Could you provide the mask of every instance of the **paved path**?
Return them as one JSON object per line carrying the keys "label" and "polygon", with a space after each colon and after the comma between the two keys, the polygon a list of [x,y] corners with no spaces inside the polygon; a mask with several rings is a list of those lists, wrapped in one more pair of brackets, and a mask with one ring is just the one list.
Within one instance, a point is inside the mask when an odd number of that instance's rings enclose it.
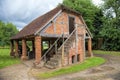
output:
{"label": "paved path", "polygon": [[[98,56],[105,58],[107,60],[106,63],[100,66],[96,67],[94,67],[90,69],[83,71],[71,74],[68,74],[59,76],[52,78],[46,79],[49,80],[120,80],[120,56],[116,56],[104,55],[95,55]],[[33,75],[44,71],[48,71],[50,70],[45,68],[41,69],[34,69],[28,64],[29,65],[25,64],[20,63],[22,64],[13,65],[2,69],[0,69],[0,80],[40,80],[42,79],[38,79],[34,77],[33,76]],[[27,61],[26,63],[28,63]]]}

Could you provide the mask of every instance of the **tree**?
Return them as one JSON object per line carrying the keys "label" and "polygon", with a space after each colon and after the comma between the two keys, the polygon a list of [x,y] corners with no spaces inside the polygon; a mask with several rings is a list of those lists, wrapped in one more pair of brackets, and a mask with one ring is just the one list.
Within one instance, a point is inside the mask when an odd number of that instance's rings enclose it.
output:
{"label": "tree", "polygon": [[10,37],[16,34],[18,31],[16,27],[16,26],[11,23],[5,23],[1,21],[0,22],[0,46],[3,46],[11,44],[10,43]]}
{"label": "tree", "polygon": [[64,0],[63,3],[65,5],[81,13],[84,19],[92,34],[94,38],[93,39],[93,46],[95,49],[97,42],[97,38],[101,37],[100,36],[100,34],[99,33],[103,26],[102,27],[103,23],[103,13],[101,9],[95,6],[92,2],[92,0]]}
{"label": "tree", "polygon": [[100,32],[101,35],[104,39],[104,43],[102,47],[102,49],[107,50],[120,50],[120,45],[119,47],[120,43],[120,36],[119,38],[120,32],[120,22],[119,24],[120,20],[120,0],[103,0],[104,2],[103,9],[105,16],[104,22],[103,26],[104,26]]}

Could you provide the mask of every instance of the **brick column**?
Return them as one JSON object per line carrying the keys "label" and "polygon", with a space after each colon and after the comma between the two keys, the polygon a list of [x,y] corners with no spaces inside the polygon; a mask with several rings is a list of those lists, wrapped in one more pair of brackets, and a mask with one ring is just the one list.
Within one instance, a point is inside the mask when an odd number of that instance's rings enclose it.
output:
{"label": "brick column", "polygon": [[88,56],[93,56],[92,51],[92,41],[90,37],[88,40]]}
{"label": "brick column", "polygon": [[26,60],[27,59],[26,55],[27,55],[26,42],[26,40],[24,39],[22,39],[22,54],[21,58],[22,60]]}
{"label": "brick column", "polygon": [[37,64],[41,63],[40,62],[41,57],[42,49],[41,43],[42,41],[40,36],[36,36],[35,39],[35,63]]}
{"label": "brick column", "polygon": [[18,49],[19,41],[16,40],[15,43],[15,55],[16,57],[19,56],[18,53]]}
{"label": "brick column", "polygon": [[14,56],[14,42],[15,41],[11,40],[11,49],[10,56]]}

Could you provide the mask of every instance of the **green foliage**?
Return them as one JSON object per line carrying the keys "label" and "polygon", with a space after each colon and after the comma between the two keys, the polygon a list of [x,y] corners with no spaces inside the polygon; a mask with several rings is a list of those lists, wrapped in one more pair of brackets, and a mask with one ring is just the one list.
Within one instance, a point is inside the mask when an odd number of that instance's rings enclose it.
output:
{"label": "green foliage", "polygon": [[0,22],[0,46],[3,46],[11,44],[9,42],[11,41],[9,41],[11,36],[15,35],[18,31],[16,28],[16,26],[15,26],[11,23],[5,23],[1,21]]}
{"label": "green foliage", "polygon": [[85,21],[93,35],[94,36],[95,36],[94,33],[95,30],[96,32],[96,26],[97,28],[99,24],[100,27],[102,23],[101,18],[103,15],[101,10],[93,4],[91,0],[64,0],[63,3],[64,5],[68,6],[73,9],[81,13],[84,18]]}
{"label": "green foliage", "polygon": [[105,26],[101,29],[100,34],[104,39],[104,44],[102,45],[102,49],[105,50],[115,50],[120,51],[120,36],[119,38],[120,32],[120,0],[103,0],[104,2],[103,10],[105,14],[104,24],[102,25]]}
{"label": "green foliage", "polygon": [[10,49],[0,49],[0,68],[5,68],[3,67],[10,66],[11,65],[20,63],[20,59],[19,58],[15,58],[11,57],[9,53],[10,53]]}
{"label": "green foliage", "polygon": [[69,67],[61,68],[61,69],[49,72],[42,73],[38,75],[40,79],[41,78],[46,78],[53,77],[58,75],[69,74],[67,73],[72,73],[84,70],[92,67],[97,66],[104,63],[106,61],[102,58],[98,57],[91,57],[93,58],[89,58],[82,63],[80,64],[76,64]]}

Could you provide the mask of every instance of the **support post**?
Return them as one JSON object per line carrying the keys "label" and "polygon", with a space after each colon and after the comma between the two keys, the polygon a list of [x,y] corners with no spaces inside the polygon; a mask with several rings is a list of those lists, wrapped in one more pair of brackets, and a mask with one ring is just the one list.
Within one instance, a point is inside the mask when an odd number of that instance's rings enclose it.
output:
{"label": "support post", "polygon": [[14,56],[14,42],[15,41],[11,40],[11,49],[10,56]]}
{"label": "support post", "polygon": [[88,54],[91,58],[93,56],[92,49],[92,41],[90,37],[88,40]]}
{"label": "support post", "polygon": [[35,64],[39,64],[40,62],[41,57],[42,53],[42,48],[41,44],[42,46],[41,42],[42,44],[41,36],[36,36],[35,39]]}
{"label": "support post", "polygon": [[[62,66],[64,66],[64,44],[63,44],[62,49]],[[63,37],[63,43],[64,43],[64,33],[62,37]]]}
{"label": "support post", "polygon": [[75,44],[76,48],[75,61],[76,63],[77,61],[78,49],[78,34],[77,27],[77,23],[75,26],[76,31],[75,35],[76,33],[76,39]]}
{"label": "support post", "polygon": [[32,51],[34,52],[35,51],[35,47],[33,46],[35,46],[34,41],[33,39],[32,42]]}
{"label": "support post", "polygon": [[57,54],[57,41],[55,44],[55,54]]}
{"label": "support post", "polygon": [[18,57],[19,56],[18,52],[18,48],[19,42],[18,40],[15,40],[15,57]]}
{"label": "support post", "polygon": [[27,56],[27,54],[26,41],[25,39],[22,39],[22,54],[21,58],[22,60],[26,60],[27,58],[26,54]]}

